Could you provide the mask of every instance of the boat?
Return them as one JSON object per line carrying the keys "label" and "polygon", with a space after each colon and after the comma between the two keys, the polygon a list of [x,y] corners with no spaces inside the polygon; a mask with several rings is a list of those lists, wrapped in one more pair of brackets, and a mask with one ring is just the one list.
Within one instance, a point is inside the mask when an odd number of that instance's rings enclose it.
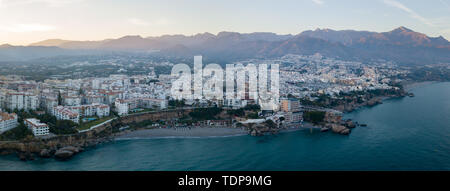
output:
{"label": "boat", "polygon": [[329,128],[323,127],[319,130],[322,132],[325,132],[329,130]]}

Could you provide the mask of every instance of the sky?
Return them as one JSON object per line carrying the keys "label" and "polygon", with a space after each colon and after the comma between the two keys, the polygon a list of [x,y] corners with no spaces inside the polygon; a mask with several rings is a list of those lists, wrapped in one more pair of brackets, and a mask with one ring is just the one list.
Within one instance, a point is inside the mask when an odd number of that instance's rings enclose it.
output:
{"label": "sky", "polygon": [[125,0],[0,0],[0,44],[25,45],[47,39],[86,40],[101,40],[111,38],[118,38],[126,35],[157,36],[168,34],[176,34],[193,35],[199,33],[209,32],[215,34],[222,31],[231,31],[244,33],[257,32],[274,32],[280,34],[297,34],[305,30],[310,30],[328,28],[338,30],[350,29],[383,32],[389,31],[401,26],[435,37],[440,36],[450,40],[450,0],[311,0]]}

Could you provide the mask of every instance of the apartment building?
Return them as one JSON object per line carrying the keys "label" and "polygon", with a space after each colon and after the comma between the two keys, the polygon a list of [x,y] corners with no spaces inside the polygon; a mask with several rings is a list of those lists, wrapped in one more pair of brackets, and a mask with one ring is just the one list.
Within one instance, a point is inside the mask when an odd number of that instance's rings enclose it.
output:
{"label": "apartment building", "polygon": [[33,132],[34,136],[39,136],[48,135],[49,133],[49,128],[47,124],[39,122],[41,121],[35,118],[28,118],[24,120],[25,125]]}
{"label": "apartment building", "polygon": [[28,110],[36,110],[39,106],[39,99],[37,95],[32,93],[24,92],[7,92],[4,98],[5,104],[4,104],[7,108],[12,110],[16,109],[21,110],[21,109]]}
{"label": "apartment building", "polygon": [[58,106],[53,108],[52,113],[58,120],[70,120],[76,123],[79,123],[79,113],[73,111],[68,108],[62,106]]}
{"label": "apartment building", "polygon": [[299,112],[301,108],[300,107],[300,102],[298,100],[294,99],[290,99],[284,98],[285,99],[281,99],[281,111],[286,112]]}
{"label": "apartment building", "polygon": [[164,109],[168,107],[168,103],[167,100],[163,99],[145,98],[134,98],[132,99],[116,99],[115,103],[116,111],[117,111],[119,115],[124,115],[128,114],[128,111],[134,109],[139,108],[154,109],[152,108]]}
{"label": "apartment building", "polygon": [[17,120],[18,118],[17,114],[13,113],[10,114],[5,112],[0,112],[0,133],[2,133],[16,127],[18,124]]}
{"label": "apartment building", "polygon": [[88,105],[70,106],[65,108],[67,108],[74,112],[75,112],[84,117],[85,116],[97,116],[101,118],[102,117],[109,116],[110,114],[110,108],[108,105],[104,104],[95,103],[93,104]]}
{"label": "apartment building", "polygon": [[128,102],[127,102],[124,100],[120,99],[116,99],[114,105],[115,103],[115,109],[118,114],[118,115],[123,116],[123,115],[127,115],[129,110],[129,106]]}
{"label": "apartment building", "polygon": [[63,104],[66,106],[76,106],[81,105],[81,101],[82,101],[81,97],[77,96],[64,96]]}

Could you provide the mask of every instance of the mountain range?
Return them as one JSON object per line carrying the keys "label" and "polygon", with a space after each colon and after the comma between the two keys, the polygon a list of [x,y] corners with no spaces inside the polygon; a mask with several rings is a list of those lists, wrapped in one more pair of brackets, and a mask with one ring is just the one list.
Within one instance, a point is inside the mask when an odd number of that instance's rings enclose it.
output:
{"label": "mountain range", "polygon": [[273,33],[260,32],[252,33],[221,32],[216,35],[209,33],[202,33],[190,36],[180,35],[165,35],[157,37],[126,36],[116,39],[108,39],[100,41],[74,41],[58,39],[50,39],[24,46],[0,45],[0,61],[13,60],[21,60],[62,55],[80,55],[93,53],[100,53],[104,51],[139,52],[181,57],[189,57],[200,54],[213,60],[227,61],[250,58],[278,57],[288,54],[299,54],[308,55],[319,53],[325,56],[343,59],[367,61],[377,59],[392,60],[402,64],[419,64],[450,63],[450,42],[441,36],[437,37],[431,37],[404,27],[400,27],[388,32],[378,32],[347,30],[318,29],[305,31],[295,35],[280,35]]}

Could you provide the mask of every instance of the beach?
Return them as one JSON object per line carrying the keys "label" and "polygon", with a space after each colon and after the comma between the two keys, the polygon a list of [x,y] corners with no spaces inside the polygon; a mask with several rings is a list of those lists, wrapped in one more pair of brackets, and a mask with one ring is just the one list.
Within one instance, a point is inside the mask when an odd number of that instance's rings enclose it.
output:
{"label": "beach", "polygon": [[[193,127],[191,128],[185,127],[177,128],[162,128],[146,129],[142,129],[131,131],[125,131],[115,135],[115,140],[134,139],[157,138],[193,138],[216,137],[221,137],[236,136],[247,135],[249,134],[247,130],[242,128],[237,128],[215,127]],[[318,127],[311,124],[305,122],[301,127],[293,128],[280,129],[279,133],[289,132],[308,129],[318,129]]]}
{"label": "beach", "polygon": [[130,139],[153,138],[190,138],[211,137],[222,137],[243,135],[247,135],[249,133],[245,130],[240,128],[216,128],[202,127],[198,127],[190,128],[185,127],[181,128],[165,128],[145,129],[132,131],[124,132],[116,136],[116,140],[125,139]]}

